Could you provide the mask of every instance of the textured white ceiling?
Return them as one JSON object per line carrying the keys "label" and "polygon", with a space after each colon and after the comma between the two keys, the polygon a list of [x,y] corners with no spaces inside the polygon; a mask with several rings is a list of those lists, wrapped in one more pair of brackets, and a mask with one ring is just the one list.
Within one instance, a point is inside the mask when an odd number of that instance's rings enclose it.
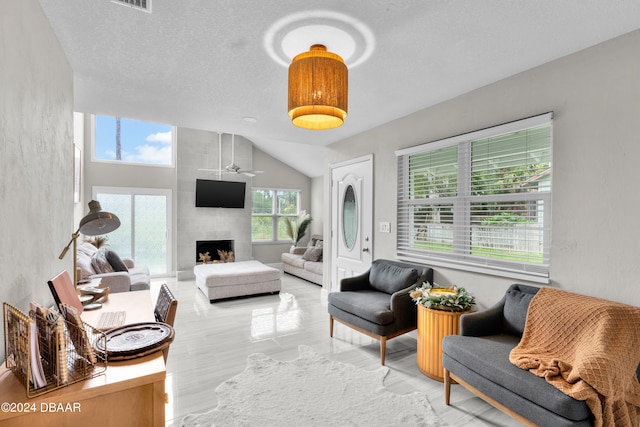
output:
{"label": "textured white ceiling", "polygon": [[[82,112],[112,115],[242,135],[254,142],[257,147],[311,177],[320,176],[325,171],[319,161],[323,146],[576,51],[640,28],[640,0],[339,0],[333,1],[301,0],[153,0],[152,14],[142,12],[104,0],[39,0],[74,69],[75,110]],[[334,13],[349,17],[372,32],[369,57],[349,72],[349,114],[342,128],[314,132],[294,127],[287,114],[287,68],[270,58],[263,40],[275,24],[293,15],[310,14],[304,25],[313,25],[315,17]],[[245,120],[244,116],[258,119],[254,124]]]}

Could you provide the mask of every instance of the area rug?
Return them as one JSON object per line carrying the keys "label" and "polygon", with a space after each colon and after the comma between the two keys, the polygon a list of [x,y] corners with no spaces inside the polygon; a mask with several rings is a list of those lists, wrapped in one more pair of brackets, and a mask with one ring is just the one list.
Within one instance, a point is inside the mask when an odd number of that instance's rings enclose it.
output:
{"label": "area rug", "polygon": [[188,415],[182,419],[182,427],[217,426],[347,426],[447,426],[434,413],[425,394],[417,392],[404,395],[397,394],[386,389],[382,383],[389,370],[387,366],[371,371],[358,368],[352,365],[327,359],[317,354],[309,347],[300,345],[298,358],[291,361],[277,361],[264,354],[249,355],[247,367],[243,372],[219,385],[215,391],[218,397],[218,407],[205,413]]}

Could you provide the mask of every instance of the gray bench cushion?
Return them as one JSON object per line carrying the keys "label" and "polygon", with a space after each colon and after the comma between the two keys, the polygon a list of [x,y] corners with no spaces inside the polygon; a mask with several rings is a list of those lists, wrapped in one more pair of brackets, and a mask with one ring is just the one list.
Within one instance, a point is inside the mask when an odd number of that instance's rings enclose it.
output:
{"label": "gray bench cushion", "polygon": [[585,402],[576,400],[560,391],[544,379],[520,368],[510,363],[509,358],[510,353],[520,340],[518,336],[508,335],[497,335],[493,336],[476,337],[448,336],[443,341],[443,350],[447,355],[481,376],[509,390],[518,395],[563,417],[577,421],[587,419],[592,415]]}
{"label": "gray bench cushion", "polygon": [[341,310],[359,317],[379,325],[387,325],[393,323],[394,319],[394,315],[390,308],[390,299],[388,294],[383,293],[371,290],[365,290],[356,292],[347,291],[343,292],[335,292],[329,293],[328,298],[329,304]]}

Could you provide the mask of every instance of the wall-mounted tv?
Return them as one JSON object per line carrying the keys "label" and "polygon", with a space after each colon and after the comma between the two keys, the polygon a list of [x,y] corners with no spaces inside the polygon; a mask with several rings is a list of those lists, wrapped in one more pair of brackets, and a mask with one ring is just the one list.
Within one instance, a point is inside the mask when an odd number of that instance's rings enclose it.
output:
{"label": "wall-mounted tv", "polygon": [[238,208],[244,208],[246,183],[245,182],[225,181],[196,179],[196,207]]}

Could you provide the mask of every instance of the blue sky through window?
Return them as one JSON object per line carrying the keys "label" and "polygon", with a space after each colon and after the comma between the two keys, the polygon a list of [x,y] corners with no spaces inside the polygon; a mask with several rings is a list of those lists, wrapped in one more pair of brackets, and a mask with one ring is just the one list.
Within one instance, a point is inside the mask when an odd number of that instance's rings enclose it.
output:
{"label": "blue sky through window", "polygon": [[[173,127],[169,125],[146,122],[121,118],[121,161],[126,162],[166,165],[172,165],[172,133]],[[96,160],[111,160],[116,161],[116,117],[96,115]]]}

